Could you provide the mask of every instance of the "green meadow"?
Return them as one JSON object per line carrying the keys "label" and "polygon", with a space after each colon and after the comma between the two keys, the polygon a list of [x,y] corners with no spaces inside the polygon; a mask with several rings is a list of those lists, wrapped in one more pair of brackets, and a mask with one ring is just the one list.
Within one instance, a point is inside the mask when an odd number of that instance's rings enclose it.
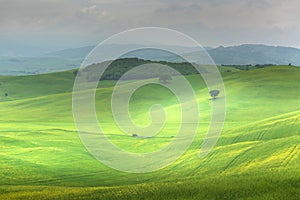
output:
{"label": "green meadow", "polygon": [[[0,199],[267,199],[300,199],[300,67],[286,66],[273,66],[249,71],[225,67],[219,68],[223,78],[226,91],[226,118],[223,130],[217,144],[207,157],[201,158],[198,155],[210,122],[211,112],[211,103],[209,92],[200,75],[191,75],[185,76],[192,85],[197,96],[201,115],[196,137],[186,152],[175,162],[158,171],[142,174],[131,174],[111,169],[95,159],[82,144],[74,124],[72,112],[72,92],[74,80],[74,71],[70,71],[40,75],[10,77],[12,76],[0,76]],[[135,152],[151,152],[171,142],[180,124],[178,117],[178,103],[173,94],[164,87],[153,84],[142,87],[135,92],[130,102],[130,111],[135,122],[142,125],[150,123],[148,112],[151,105],[158,103],[164,106],[168,120],[163,130],[154,137],[148,139],[132,137],[123,133],[115,124],[110,109],[110,98],[116,81],[103,79],[96,93],[96,108],[99,118],[103,119],[102,125],[108,138],[115,144],[128,151]],[[123,84],[135,84],[136,80],[126,82]],[[223,98],[225,94],[220,94],[219,98]]]}

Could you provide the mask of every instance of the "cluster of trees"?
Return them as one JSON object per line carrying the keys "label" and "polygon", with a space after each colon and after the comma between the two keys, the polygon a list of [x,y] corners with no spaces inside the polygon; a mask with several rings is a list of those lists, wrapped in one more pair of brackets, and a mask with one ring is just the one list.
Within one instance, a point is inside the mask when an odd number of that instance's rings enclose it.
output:
{"label": "cluster of trees", "polygon": [[[184,62],[178,63],[174,63],[163,61],[154,61],[146,60],[135,58],[121,58],[112,62],[109,66],[104,72],[100,80],[119,80],[122,76],[122,75],[135,67],[140,65],[147,64],[156,63],[169,66],[178,71],[180,74],[185,75],[197,74],[198,72],[190,63]],[[165,82],[170,79],[171,76],[176,74],[169,74],[170,77],[166,77],[166,74],[163,75],[159,72],[155,72],[155,70],[152,70],[151,73],[137,74],[131,73],[128,79],[152,78],[159,77],[161,82]],[[104,64],[93,64],[80,71],[80,73],[87,73],[86,78],[90,81],[98,81],[98,74],[99,68]],[[78,70],[73,72],[75,76],[78,74]]]}
{"label": "cluster of trees", "polygon": [[[101,80],[119,80],[123,75],[125,73],[137,66],[145,64],[157,63],[169,66],[178,71],[180,74],[185,75],[198,74],[198,71],[190,63],[186,62],[179,62],[155,61],[147,60],[136,58],[121,58],[112,62],[102,75]],[[86,72],[88,81],[98,81],[98,75],[97,70],[103,63],[93,64],[85,68],[80,72]],[[275,66],[275,64],[258,64],[254,65],[250,64],[244,65],[227,65],[223,64],[220,66],[229,67],[233,67],[240,70],[250,70],[254,69],[267,67],[271,66]],[[163,82],[169,80],[164,77],[160,78],[161,74],[158,72],[152,71],[151,73],[137,74],[132,74],[127,78],[129,79],[152,78],[159,77],[160,81]],[[75,70],[73,75],[77,76],[78,70]],[[173,74],[169,74],[172,76]],[[230,70],[227,71],[230,72]]]}
{"label": "cluster of trees", "polygon": [[[183,63],[172,63],[164,61],[154,61],[146,60],[135,58],[122,58],[116,60],[111,63],[109,67],[105,70],[100,80],[119,80],[122,76],[126,72],[135,67],[140,65],[152,63],[157,63],[169,66],[176,70],[183,75],[198,74],[198,71],[189,63],[181,62]],[[87,75],[86,78],[90,81],[99,81],[97,72],[103,63],[101,64],[93,64],[85,68],[79,72],[78,70],[73,71],[74,76],[78,76],[78,73],[83,73]],[[160,82],[165,84],[172,79],[172,74],[166,73],[154,73],[145,75],[148,77],[141,77],[141,75],[128,77],[134,79],[137,77],[142,78],[155,78],[157,77]],[[220,92],[219,90],[212,90],[208,92],[212,98],[212,101],[216,99]],[[133,133],[132,137],[137,137],[137,135]],[[245,65],[249,67],[253,65]]]}

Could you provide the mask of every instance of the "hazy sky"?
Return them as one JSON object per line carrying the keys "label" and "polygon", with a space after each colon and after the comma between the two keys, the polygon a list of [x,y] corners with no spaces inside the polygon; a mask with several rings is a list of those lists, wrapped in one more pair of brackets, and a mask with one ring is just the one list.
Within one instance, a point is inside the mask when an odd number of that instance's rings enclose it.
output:
{"label": "hazy sky", "polygon": [[262,43],[267,44],[300,47],[300,0],[189,0],[185,1],[179,0],[155,0],[151,1],[133,0],[0,0],[0,44],[5,45],[10,44],[16,48],[20,45],[30,46],[42,49],[54,49],[76,47],[98,43],[111,35],[127,29],[146,26],[157,26],[175,29],[189,35],[205,46],[234,45],[244,43]]}

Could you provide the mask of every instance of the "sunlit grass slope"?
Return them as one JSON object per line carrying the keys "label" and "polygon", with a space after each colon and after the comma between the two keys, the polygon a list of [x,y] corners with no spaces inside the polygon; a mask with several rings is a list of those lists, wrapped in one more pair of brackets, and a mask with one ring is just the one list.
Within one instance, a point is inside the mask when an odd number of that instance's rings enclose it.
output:
{"label": "sunlit grass slope", "polygon": [[[245,71],[229,71],[221,70],[226,89],[227,113],[224,129],[217,145],[209,155],[202,159],[198,157],[200,147],[207,130],[210,117],[210,99],[207,89],[197,74],[187,77],[194,88],[198,99],[201,112],[201,120],[196,138],[186,153],[174,163],[156,172],[144,174],[128,174],[111,169],[96,161],[87,151],[81,143],[73,123],[72,110],[72,89],[74,78],[72,71],[52,74],[20,77],[0,77],[0,127],[0,199],[12,198],[52,199],[56,198],[71,199],[212,199],[299,199],[300,177],[300,92],[300,68],[285,66],[274,67]],[[147,139],[129,137],[116,127],[110,111],[110,103],[113,81],[106,81],[102,87],[97,89],[96,98],[96,108],[103,121],[102,125],[108,137],[112,142],[129,151],[136,152],[150,152],[172,141],[178,127],[178,110],[177,101],[173,94],[162,87],[155,85],[149,85],[139,89],[131,99],[131,113],[136,123],[144,124],[149,122],[148,108],[155,102],[163,105],[170,120],[165,129],[153,138]],[[7,98],[3,93],[8,93]]]}

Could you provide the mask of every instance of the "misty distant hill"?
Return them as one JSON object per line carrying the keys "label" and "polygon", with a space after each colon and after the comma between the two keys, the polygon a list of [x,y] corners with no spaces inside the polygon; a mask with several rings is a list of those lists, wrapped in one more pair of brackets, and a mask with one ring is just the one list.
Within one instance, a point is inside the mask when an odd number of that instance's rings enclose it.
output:
{"label": "misty distant hill", "polygon": [[279,64],[286,65],[290,63],[294,65],[300,66],[300,49],[293,48],[289,47],[271,46],[261,45],[255,45],[245,44],[245,45],[226,47],[219,47],[208,51],[211,56],[214,60],[216,64],[233,64],[237,65],[254,64]]}
{"label": "misty distant hill", "polygon": [[[88,46],[86,47],[77,48],[71,49],[67,49],[59,51],[52,52],[45,54],[45,56],[50,57],[57,57],[71,59],[76,59],[80,58],[83,59],[97,46]],[[135,51],[134,53],[130,53],[120,57],[133,57],[133,56],[147,60],[166,60],[170,55],[170,53],[165,53],[162,51],[152,50],[149,50],[145,51]],[[108,45],[104,45],[105,50],[107,55],[111,55],[114,52],[123,51],[129,49],[135,50],[136,49],[142,49],[147,47],[143,45],[129,44],[110,44]],[[169,48],[171,47],[174,51],[182,53],[187,53],[194,52],[200,48],[198,47],[192,47],[174,46],[170,46],[158,45],[160,46],[158,47],[163,49],[168,47]],[[109,60],[109,58],[103,57],[103,61],[108,60]],[[203,47],[205,48],[212,49],[209,47]]]}
{"label": "misty distant hill", "polygon": [[[234,65],[259,64],[279,64],[286,65],[290,63],[294,65],[300,66],[300,49],[288,47],[274,46],[270,46],[258,44],[242,44],[244,45],[225,47],[221,46],[217,48],[205,47],[205,48],[216,64]],[[128,54],[127,57],[136,57],[148,60],[176,61],[177,59],[162,51],[149,50],[147,51],[140,51],[133,54]],[[79,58],[83,59],[95,46],[89,46],[85,47],[73,49],[68,49],[47,54],[49,56],[58,56],[58,57],[71,59],[74,58],[78,59]],[[198,48],[190,47],[174,47],[178,52],[182,53],[189,58],[194,61],[198,63],[202,63],[202,61],[197,59],[199,52],[193,50]],[[116,50],[129,47],[133,49],[143,48],[145,46],[139,45],[107,45],[107,51],[108,53]],[[162,48],[165,46],[161,46]]]}
{"label": "misty distant hill", "polygon": [[[293,65],[300,66],[300,49],[293,48],[289,47],[271,46],[256,44],[244,44],[244,45],[225,47],[212,48],[206,47],[205,48],[216,64],[220,65],[222,64],[227,65],[268,64],[287,65],[290,63]],[[59,71],[78,68],[83,60],[95,46],[86,46],[86,47],[67,49],[43,54],[42,56],[30,57],[4,56],[0,57],[0,75],[20,75],[44,73]],[[130,58],[135,57],[147,60],[177,62],[181,62],[183,60],[173,54],[159,50],[148,49],[146,50],[141,50],[121,56],[123,58],[127,57]],[[171,48],[184,55],[194,62],[201,64],[207,62],[199,59],[199,48],[193,47],[186,47],[174,46]],[[128,48],[133,49],[140,49],[146,46],[131,44],[133,45],[121,45],[113,44],[106,46],[106,55],[100,56],[100,61],[110,60],[109,56],[112,52],[121,51]]]}
{"label": "misty distant hill", "polygon": [[94,46],[85,46],[87,47],[83,47],[68,49],[66,49],[58,51],[51,52],[44,55],[46,57],[58,57],[68,59],[84,59],[88,54],[90,52],[96,47]]}

